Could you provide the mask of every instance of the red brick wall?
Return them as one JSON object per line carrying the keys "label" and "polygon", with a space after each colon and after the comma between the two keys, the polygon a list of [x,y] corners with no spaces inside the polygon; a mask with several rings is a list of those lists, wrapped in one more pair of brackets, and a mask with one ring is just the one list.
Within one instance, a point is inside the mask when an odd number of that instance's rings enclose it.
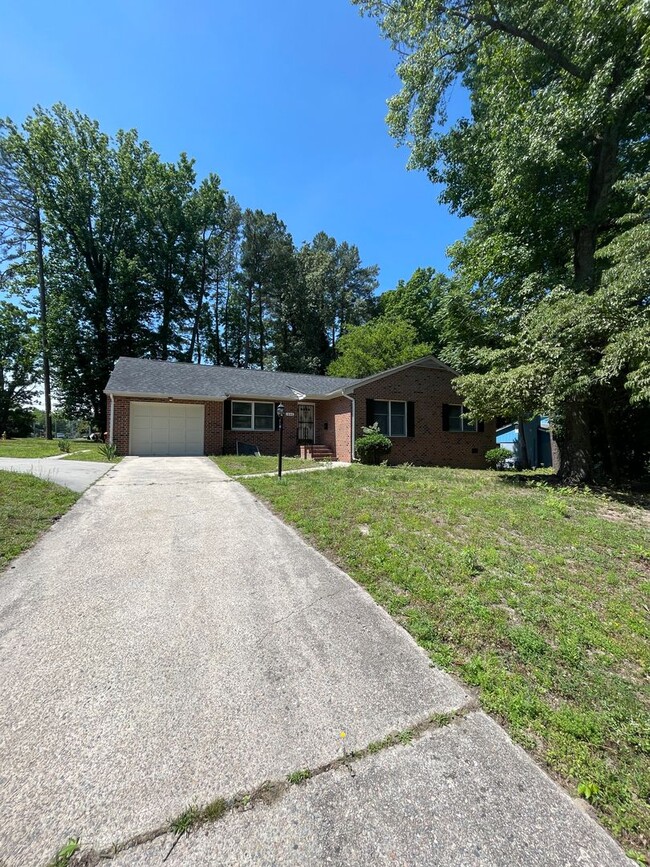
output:
{"label": "red brick wall", "polygon": [[[204,425],[204,451],[206,455],[222,454],[222,437],[223,403],[218,401],[189,400],[174,400],[173,403],[188,404],[199,404],[205,406]],[[113,441],[116,446],[119,455],[127,455],[129,451],[130,398],[114,397],[114,410]],[[134,402],[165,402],[156,399],[134,398]],[[110,397],[107,397],[109,426],[110,424]]]}
{"label": "red brick wall", "polygon": [[494,421],[485,421],[485,432],[451,432],[442,430],[442,403],[458,404],[462,401],[450,384],[455,375],[439,369],[420,367],[411,367],[357,389],[353,392],[356,399],[356,436],[362,436],[362,428],[366,423],[366,399],[414,401],[415,423],[415,436],[392,438],[393,447],[389,457],[389,464],[408,462],[419,465],[434,465],[471,468],[483,468],[485,452],[496,445],[495,440],[496,430]]}
{"label": "red brick wall", "polygon": [[[352,461],[351,450],[351,434],[352,430],[351,415],[351,401],[343,396],[326,401],[320,401],[316,403],[316,417],[315,440],[316,444],[326,445],[340,461]],[[327,423],[327,430],[324,428]]]}
{"label": "red brick wall", "polygon": [[[224,430],[223,439],[223,453],[228,454],[236,453],[236,443],[240,442],[256,446],[262,454],[277,455],[279,450],[279,431],[244,431]],[[298,453],[297,406],[297,401],[283,401],[286,413],[293,413],[291,417],[285,417],[283,435],[283,455],[292,457]],[[246,396],[241,398],[242,402],[247,400]]]}

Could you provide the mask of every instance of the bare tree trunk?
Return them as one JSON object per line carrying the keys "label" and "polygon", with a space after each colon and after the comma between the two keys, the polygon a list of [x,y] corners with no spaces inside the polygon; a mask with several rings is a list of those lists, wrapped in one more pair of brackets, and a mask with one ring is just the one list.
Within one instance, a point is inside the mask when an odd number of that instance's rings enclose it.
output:
{"label": "bare tree trunk", "polygon": [[244,361],[244,367],[247,368],[250,366],[251,347],[251,320],[252,298],[252,284],[247,288],[246,309],[245,332]]}
{"label": "bare tree trunk", "polygon": [[36,245],[38,272],[41,340],[42,346],[45,417],[45,436],[48,441],[52,439],[51,390],[48,340],[47,331],[47,322],[46,289],[44,271],[43,240],[40,210],[37,204],[35,212]]}
{"label": "bare tree trunk", "polygon": [[518,428],[519,459],[522,469],[530,469],[530,464],[528,450],[525,433],[524,419],[520,417],[517,422]]}
{"label": "bare tree trunk", "polygon": [[262,290],[258,283],[258,302],[259,318],[260,340],[260,368],[264,370],[264,359],[265,339],[263,315],[263,303]]}
{"label": "bare tree trunk", "polygon": [[620,468],[616,443],[616,439],[611,421],[611,414],[604,399],[601,399],[601,411],[603,419],[603,424],[609,457],[610,467],[613,480],[617,484],[620,480]]}
{"label": "bare tree trunk", "polygon": [[585,402],[572,401],[566,404],[564,408],[564,429],[562,439],[560,443],[561,461],[558,476],[561,480],[569,484],[576,485],[588,483],[592,476],[592,454],[588,412],[588,408]]}

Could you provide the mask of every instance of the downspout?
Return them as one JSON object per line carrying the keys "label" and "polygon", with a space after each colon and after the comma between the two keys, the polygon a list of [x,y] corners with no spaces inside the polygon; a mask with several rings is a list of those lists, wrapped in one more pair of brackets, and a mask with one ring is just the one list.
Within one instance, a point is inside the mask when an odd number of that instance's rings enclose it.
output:
{"label": "downspout", "polygon": [[342,396],[348,398],[351,402],[352,415],[351,424],[351,461],[354,461],[355,453],[355,441],[356,419],[356,405],[354,397],[343,392],[342,391]]}
{"label": "downspout", "polygon": [[114,433],[114,396],[111,392],[110,396],[111,404],[110,412],[109,429],[109,444],[113,445]]}

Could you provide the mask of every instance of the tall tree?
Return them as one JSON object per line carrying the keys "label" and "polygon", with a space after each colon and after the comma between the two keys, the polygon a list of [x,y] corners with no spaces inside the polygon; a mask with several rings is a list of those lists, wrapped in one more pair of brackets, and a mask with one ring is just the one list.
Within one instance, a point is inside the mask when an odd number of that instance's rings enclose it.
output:
{"label": "tall tree", "polygon": [[52,302],[60,309],[66,305],[78,314],[78,331],[93,335],[84,366],[65,370],[74,342],[68,343],[69,331],[57,335],[56,347],[52,339],[52,353],[58,353],[62,368],[58,386],[65,390],[70,386],[82,394],[102,428],[107,424],[103,392],[114,358],[121,354],[138,354],[146,338],[149,324],[142,303],[143,282],[133,279],[133,264],[138,254],[137,215],[146,172],[146,161],[152,158],[151,147],[138,141],[135,132],[120,132],[113,143],[94,121],[59,104],[48,110],[38,109],[24,122],[22,131],[9,121],[5,124],[10,136],[21,141],[22,170],[38,193],[46,221],[49,266],[55,275],[59,297]]}
{"label": "tall tree", "polygon": [[[492,352],[477,352],[477,375],[462,384],[471,408],[489,403],[494,414],[513,407],[512,397],[517,389],[523,397],[518,410],[545,405],[553,411],[562,446],[562,477],[575,483],[589,479],[592,467],[590,434],[594,412],[600,401],[595,370],[606,347],[584,337],[579,354],[567,340],[557,344],[557,336],[582,308],[584,296],[592,296],[601,284],[602,266],[596,253],[617,233],[617,218],[629,208],[629,197],[615,182],[647,168],[650,143],[647,136],[650,84],[647,5],[639,0],[614,5],[608,0],[530,3],[526,0],[408,0],[354,0],[362,9],[377,17],[385,34],[402,55],[398,70],[404,87],[388,106],[391,132],[412,144],[411,163],[444,184],[443,199],[461,214],[477,220],[463,252],[465,279],[471,279],[499,320],[504,342]],[[471,95],[472,116],[447,127],[446,105],[451,86],[461,79]],[[527,323],[528,340],[515,340],[519,322]],[[531,340],[536,351],[531,360]]]}
{"label": "tall tree", "polygon": [[292,280],[295,280],[295,266],[293,241],[284,224],[275,214],[266,214],[260,210],[245,210],[243,217],[240,269],[240,282],[245,297],[245,327],[243,367],[257,365],[263,369],[271,359],[273,325],[272,320],[273,314],[282,310],[282,303]]}
{"label": "tall tree", "polygon": [[0,434],[5,433],[12,435],[19,414],[32,398],[33,387],[38,380],[40,372],[38,362],[39,344],[36,318],[31,316],[18,306],[7,301],[0,301]]}
{"label": "tall tree", "polygon": [[32,268],[21,268],[21,287],[29,291],[32,287],[28,275],[37,281],[39,304],[39,326],[42,355],[42,375],[45,408],[44,415],[45,439],[52,439],[51,383],[49,346],[47,322],[47,294],[45,272],[45,245],[42,213],[37,189],[24,169],[24,142],[21,137],[12,134],[11,126],[0,121],[0,249],[6,269],[11,279],[17,262],[22,264],[26,255],[31,261]]}

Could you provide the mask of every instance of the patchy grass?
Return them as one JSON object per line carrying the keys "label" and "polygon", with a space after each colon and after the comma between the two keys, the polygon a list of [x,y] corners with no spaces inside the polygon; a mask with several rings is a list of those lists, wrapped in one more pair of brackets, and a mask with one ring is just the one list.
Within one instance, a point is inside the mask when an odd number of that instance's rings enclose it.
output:
{"label": "patchy grass", "polygon": [[[278,457],[265,455],[255,456],[248,455],[244,456],[224,455],[210,458],[225,472],[232,477],[254,473],[278,472]],[[303,469],[318,466],[320,462],[291,457],[283,457],[283,472],[289,470]]]}
{"label": "patchy grass", "polygon": [[2,471],[0,475],[0,571],[11,560],[32,545],[38,536],[55,520],[65,513],[78,499],[79,494],[57,485],[26,474]]}
{"label": "patchy grass", "polygon": [[[75,451],[61,460],[89,461],[93,462],[114,463],[118,463],[122,459],[119,455],[112,461],[107,461],[106,457],[101,453],[100,449],[101,443],[91,442],[86,442],[81,445],[82,451]],[[78,444],[74,442],[74,447]]]}
{"label": "patchy grass", "polygon": [[[42,438],[15,438],[4,440],[0,439],[0,457],[15,458],[40,458],[58,455],[62,453],[58,444],[61,440],[46,440]],[[71,453],[97,444],[80,440],[70,440]]]}
{"label": "patchy grass", "polygon": [[650,833],[650,698],[648,690],[650,631],[648,600],[650,588],[650,543],[646,512],[593,492],[553,486],[547,475],[524,477],[483,471],[353,466],[345,471],[288,476],[280,485],[274,477],[245,480],[247,486],[353,575],[427,650],[432,660],[478,690],[483,708],[502,722],[514,737],[575,793],[589,800],[604,824],[626,845],[648,853]]}

